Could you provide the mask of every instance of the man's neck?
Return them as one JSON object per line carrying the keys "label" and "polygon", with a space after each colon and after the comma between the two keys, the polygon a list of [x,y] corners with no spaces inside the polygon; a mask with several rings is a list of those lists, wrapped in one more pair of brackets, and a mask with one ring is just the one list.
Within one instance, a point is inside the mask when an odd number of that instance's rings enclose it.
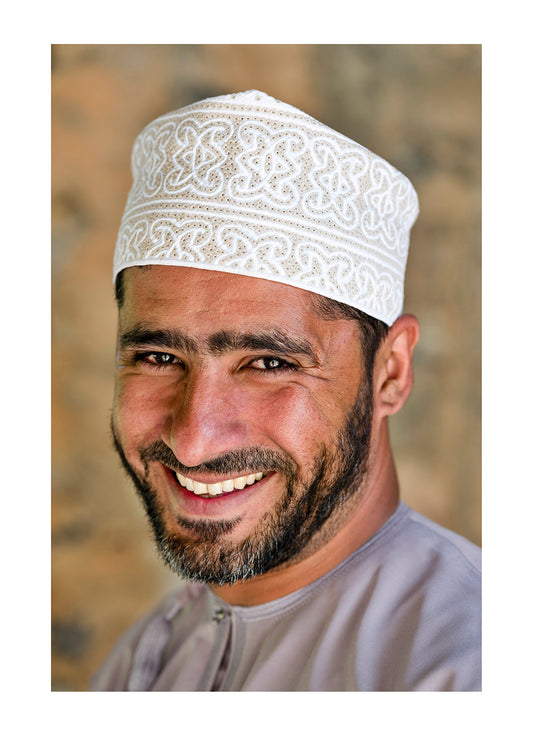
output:
{"label": "man's neck", "polygon": [[329,520],[323,530],[297,558],[260,576],[231,585],[211,587],[216,595],[230,604],[248,606],[263,604],[290,594],[306,586],[332,570],[366,542],[380,529],[395,511],[399,502],[399,484],[390,445],[387,427],[384,423],[362,496],[350,507],[345,507],[338,516]]}

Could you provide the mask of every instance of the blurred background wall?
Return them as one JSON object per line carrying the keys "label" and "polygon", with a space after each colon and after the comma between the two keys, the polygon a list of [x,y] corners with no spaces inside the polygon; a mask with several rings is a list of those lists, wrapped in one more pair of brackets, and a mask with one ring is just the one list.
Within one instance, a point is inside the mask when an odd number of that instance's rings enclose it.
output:
{"label": "blurred background wall", "polygon": [[135,136],[152,118],[205,97],[250,89],[260,89],[307,112],[386,158],[410,177],[420,197],[421,213],[412,232],[404,309],[419,316],[422,337],[415,354],[415,389],[406,406],[390,423],[404,501],[435,520],[480,544],[480,319],[480,169],[481,49],[479,45],[56,45],[52,47],[52,145],[53,417],[52,596],[53,690],[87,690],[89,678],[122,632],[176,582],[156,556],[141,507],[113,452],[108,428],[112,398],[116,317],[111,280],[113,246],[130,184],[129,158]]}

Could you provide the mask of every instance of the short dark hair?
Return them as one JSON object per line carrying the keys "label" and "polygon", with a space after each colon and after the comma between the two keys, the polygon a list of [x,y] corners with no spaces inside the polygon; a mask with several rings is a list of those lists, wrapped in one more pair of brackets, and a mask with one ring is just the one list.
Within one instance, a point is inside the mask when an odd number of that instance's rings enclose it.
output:
{"label": "short dark hair", "polygon": [[[317,314],[327,320],[353,320],[357,322],[361,336],[361,345],[363,357],[365,364],[367,379],[372,379],[375,355],[379,347],[387,335],[389,327],[383,322],[350,305],[313,293],[313,304]],[[123,305],[125,292],[124,275],[125,270],[121,270],[118,274],[115,283],[115,297],[119,308]]]}
{"label": "short dark hair", "polygon": [[125,292],[124,291],[124,274],[125,270],[123,268],[118,274],[115,281],[115,298],[119,309],[123,306]]}

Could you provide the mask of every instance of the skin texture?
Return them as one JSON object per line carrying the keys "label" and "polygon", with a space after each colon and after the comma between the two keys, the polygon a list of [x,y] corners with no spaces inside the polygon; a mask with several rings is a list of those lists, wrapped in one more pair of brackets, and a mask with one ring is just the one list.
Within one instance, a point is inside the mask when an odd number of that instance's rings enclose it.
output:
{"label": "skin texture", "polygon": [[[364,366],[361,357],[358,326],[353,320],[327,320],[317,315],[312,294],[286,285],[232,274],[176,267],[153,266],[126,270],[124,303],[119,313],[119,348],[113,416],[114,440],[135,483],[146,482],[155,494],[163,527],[194,549],[206,541],[236,552],[249,537],[258,537],[287,493],[289,479],[298,495],[314,484],[321,461],[328,484],[338,475],[345,428],[365,390]],[[366,390],[372,413],[367,461],[352,486],[344,491],[332,513],[302,546],[284,562],[255,577],[211,587],[229,603],[247,605],[262,603],[295,591],[329,571],[372,536],[394,512],[400,496],[387,430],[387,417],[400,409],[412,388],[412,352],[418,338],[418,324],[413,316],[404,315],[395,322],[376,355],[372,385]],[[210,500],[195,496],[178,485],[168,466],[200,482],[211,483],[257,471],[266,473],[259,484]],[[234,459],[226,471],[209,462],[222,458]]]}

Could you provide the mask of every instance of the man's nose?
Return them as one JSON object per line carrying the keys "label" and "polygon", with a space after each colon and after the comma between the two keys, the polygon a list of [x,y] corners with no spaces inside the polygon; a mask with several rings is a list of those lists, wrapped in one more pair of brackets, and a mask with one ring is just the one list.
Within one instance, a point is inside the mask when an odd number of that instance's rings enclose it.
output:
{"label": "man's nose", "polygon": [[172,450],[179,461],[185,466],[194,467],[206,461],[211,460],[224,453],[241,447],[245,444],[247,432],[245,422],[241,417],[235,387],[230,384],[232,378],[219,376],[214,369],[199,369],[186,377],[175,397],[163,428],[162,439]]}

